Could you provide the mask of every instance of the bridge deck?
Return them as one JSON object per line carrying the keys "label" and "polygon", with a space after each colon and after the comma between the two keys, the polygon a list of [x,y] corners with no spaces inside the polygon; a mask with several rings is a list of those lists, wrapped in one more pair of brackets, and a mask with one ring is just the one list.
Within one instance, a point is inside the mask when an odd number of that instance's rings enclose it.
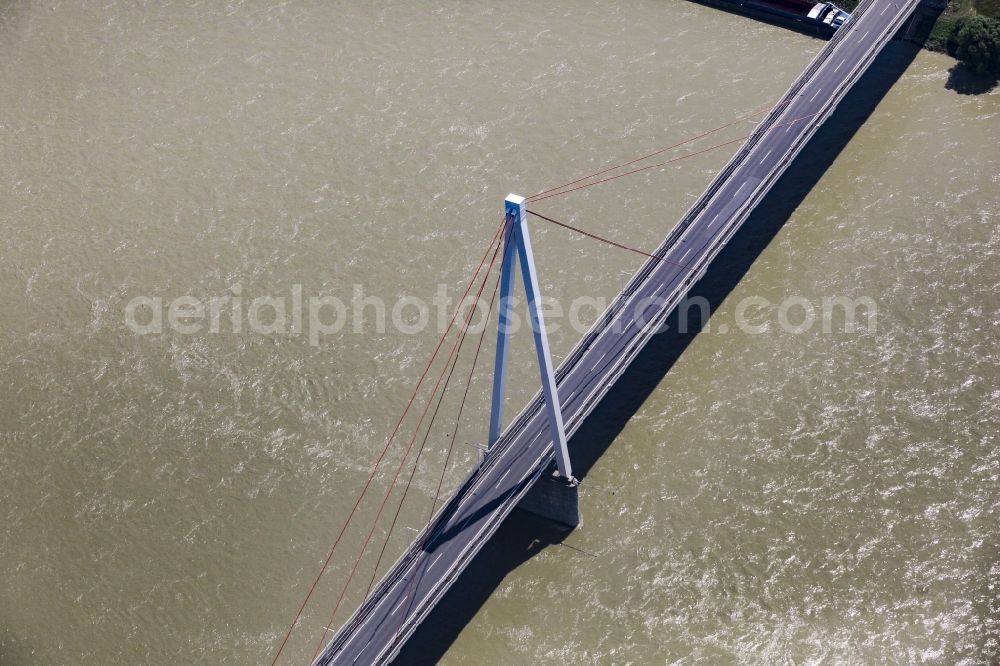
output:
{"label": "bridge deck", "polygon": [[[696,281],[872,61],[915,10],[920,0],[866,0],[828,42],[655,253],[668,261],[648,260],[558,369],[557,378],[567,435],[574,433],[683,296]],[[373,592],[325,648],[315,664],[374,664],[389,661],[552,460],[552,443],[538,396],[509,425],[488,458],[465,482],[380,582]]]}

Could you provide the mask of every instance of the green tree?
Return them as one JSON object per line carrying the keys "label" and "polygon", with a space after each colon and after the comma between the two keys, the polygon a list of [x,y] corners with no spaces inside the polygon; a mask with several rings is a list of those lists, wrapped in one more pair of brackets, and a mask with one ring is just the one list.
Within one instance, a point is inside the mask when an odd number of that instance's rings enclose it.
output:
{"label": "green tree", "polygon": [[1000,75],[1000,19],[974,15],[964,20],[956,38],[957,46],[956,55],[971,71],[978,75]]}

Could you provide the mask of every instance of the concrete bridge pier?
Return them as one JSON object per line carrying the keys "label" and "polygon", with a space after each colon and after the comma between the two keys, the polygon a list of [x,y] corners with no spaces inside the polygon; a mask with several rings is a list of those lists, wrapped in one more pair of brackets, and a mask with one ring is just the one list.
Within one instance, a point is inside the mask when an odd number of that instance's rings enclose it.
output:
{"label": "concrete bridge pier", "polygon": [[578,480],[560,475],[556,469],[541,475],[528,492],[517,505],[518,509],[534,514],[565,528],[575,529],[581,522],[578,500]]}

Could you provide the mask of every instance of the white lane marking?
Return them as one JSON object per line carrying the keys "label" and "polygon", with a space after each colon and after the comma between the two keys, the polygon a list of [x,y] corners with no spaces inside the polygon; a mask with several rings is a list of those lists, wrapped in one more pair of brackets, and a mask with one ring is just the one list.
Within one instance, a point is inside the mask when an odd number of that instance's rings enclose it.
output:
{"label": "white lane marking", "polygon": [[472,519],[475,517],[475,514],[470,514],[457,528],[458,533],[464,530]]}
{"label": "white lane marking", "polygon": [[695,248],[693,247],[689,247],[681,257],[680,260],[682,263],[687,257]]}
{"label": "white lane marking", "polygon": [[605,352],[594,364],[592,369],[596,369],[601,363],[603,360],[610,352]]}
{"label": "white lane marking", "polygon": [[[462,506],[476,495],[480,486],[489,478],[489,474],[482,474],[469,490],[466,496],[455,509],[455,514],[458,514]],[[502,459],[514,450],[510,448],[502,449],[502,452],[493,464],[493,468],[499,465]]]}
{"label": "white lane marking", "polygon": [[[455,510],[456,515],[457,514],[462,505],[470,498],[477,493],[480,486],[489,478],[489,474],[482,474],[469,489],[467,497],[462,500]],[[501,452],[492,465],[491,469],[497,467],[504,458],[513,452],[513,448],[504,448]]]}
{"label": "white lane marking", "polygon": [[744,180],[736,191],[733,196],[737,196],[741,190],[742,190],[746,183],[746,181]]}
{"label": "white lane marking", "polygon": [[391,612],[389,616],[390,617],[391,617],[396,614],[396,613],[403,604],[408,600],[405,596],[394,608]]}
{"label": "white lane marking", "polygon": [[886,4],[882,11],[881,13],[880,11],[880,16],[885,14],[885,12],[889,9],[890,5],[888,4]]}
{"label": "white lane marking", "polygon": [[[378,608],[387,600],[388,595],[383,597],[383,598],[365,621],[358,628],[348,641],[348,643],[359,633],[357,633],[372,617],[376,617]],[[482,532],[486,527],[484,524],[484,528],[468,539],[468,543],[459,554],[458,559],[460,559],[477,540]],[[526,472],[521,478],[518,483],[519,484],[523,483],[532,473],[536,472],[537,463],[536,465],[530,466]],[[608,327],[596,341],[598,343],[610,334],[609,332],[612,328]],[[390,593],[400,582],[404,582],[407,578],[403,577],[394,583],[387,592]],[[513,449],[505,449],[501,454],[496,464],[498,464],[500,459],[504,458]],[[485,478],[480,478],[470,491],[474,493],[474,489],[481,485]],[[461,525],[460,529],[464,529],[465,525],[471,520],[472,516],[469,516]],[[536,433],[536,435],[529,444],[529,446],[524,448],[530,448],[539,437]],[[410,566],[411,570],[413,566],[420,566],[415,562]],[[599,361],[606,357],[609,352],[606,352]],[[630,327],[634,326],[635,322],[629,322]],[[634,295],[628,300],[630,301],[634,299],[636,295]],[[621,312],[624,312],[627,308],[623,307]],[[741,191],[743,184],[737,192]],[[715,220],[720,216],[717,214]],[[540,462],[540,459],[535,463]]]}
{"label": "white lane marking", "polygon": [[846,57],[842,59],[838,62],[838,63],[833,70],[833,73],[836,73],[839,69],[846,61]]}
{"label": "white lane marking", "polygon": [[[391,596],[394,589],[401,583],[407,582],[408,578],[404,575],[392,584],[375,607],[368,616],[355,630],[350,637],[340,649],[343,650],[361,633],[361,629],[366,625],[374,618],[378,617],[378,611]],[[485,481],[486,475],[478,480],[470,490],[469,494],[458,507],[461,507],[468,499],[473,497],[477,488]],[[479,533],[469,539],[469,544],[463,549],[459,555],[459,559],[478,539]],[[518,483],[523,483],[530,475],[536,471],[536,466],[530,466],[526,472],[521,478]],[[424,557],[418,556],[408,567],[412,572],[415,568],[420,566],[419,563]],[[505,458],[508,454],[513,452],[513,449],[505,449],[494,464],[498,464],[501,459]],[[460,529],[464,529],[474,516],[469,516],[462,523]],[[611,352],[605,352],[597,362],[599,363]],[[721,213],[718,213],[713,219],[712,224],[720,217]],[[603,334],[605,336],[609,335],[610,326]],[[737,191],[737,195],[742,189],[744,183],[742,183]],[[630,327],[634,326],[634,322],[629,322]],[[419,599],[414,599],[414,603],[419,603]],[[627,308],[623,307],[620,312],[624,312]],[[532,441],[537,440],[539,436],[535,436]],[[636,297],[634,295],[628,300],[632,300]],[[598,342],[602,339],[598,337]]]}
{"label": "white lane marking", "polygon": [[341,651],[346,650],[347,646],[360,634],[363,627],[374,618],[378,616],[378,610],[387,600],[391,598],[391,592],[402,582],[407,580],[404,575],[390,587],[383,596],[381,601],[376,605],[368,616],[354,631],[341,648]]}
{"label": "white lane marking", "polygon": [[474,491],[470,491],[467,495],[459,504],[456,508],[456,513],[460,511],[462,507],[470,500],[474,498],[476,493]]}
{"label": "white lane marking", "polygon": [[764,163],[767,158],[773,151],[773,146],[772,148],[767,151],[767,152],[759,162],[759,165],[763,166]]}
{"label": "white lane marking", "polygon": [[822,91],[822,87],[820,87],[812,97],[809,101],[811,102],[815,100],[821,93]]}
{"label": "white lane marking", "polygon": [[[341,648],[342,653],[350,643],[360,632],[361,628],[371,620],[375,616],[378,609],[388,598],[386,595],[373,610],[369,617],[359,625]],[[483,528],[469,539],[466,545],[459,553],[455,559],[456,562],[462,559],[467,551],[475,544],[484,530],[488,528],[485,524]],[[533,465],[529,467],[528,471],[521,479],[519,483],[523,482],[528,476],[534,472],[537,466],[541,461],[541,457]],[[399,583],[408,581],[405,575],[398,580],[391,586],[387,592],[391,592]],[[420,601],[416,598],[419,591],[418,589],[414,595],[414,605],[419,605]]]}
{"label": "white lane marking", "polygon": [[521,478],[518,482],[518,486],[519,485],[524,482],[525,479],[535,471],[534,468],[529,468],[527,472]]}
{"label": "white lane marking", "polygon": [[425,571],[429,571],[438,561],[444,554],[443,552],[437,555],[427,567]]}
{"label": "white lane marking", "polygon": [[494,488],[499,489],[500,486],[504,479],[508,475],[512,468],[508,467],[508,468],[500,478],[496,485],[495,484]]}
{"label": "white lane marking", "polygon": [[[373,617],[377,617],[377,611],[390,596],[393,589],[398,586],[399,583],[404,582],[407,578],[403,577],[394,583],[383,597],[382,601],[378,604],[376,606],[366,619],[358,628],[359,629],[369,622]],[[526,473],[520,479],[519,483],[524,483],[522,482],[536,470],[532,467],[529,467]],[[814,100],[823,91],[819,88],[810,100]],[[460,507],[470,498],[474,496],[474,492],[470,492],[470,495],[458,506]],[[472,516],[470,516],[464,521],[462,525],[463,527],[471,520]],[[714,224],[721,214],[721,213],[715,216],[712,221],[712,224]],[[598,358],[598,364],[609,354],[605,353],[599,360]],[[358,634],[356,629],[356,631],[348,641],[348,643]],[[745,183],[742,183],[736,193],[738,194],[742,189],[742,188]],[[510,452],[510,450],[506,450],[508,451],[504,451],[504,455],[501,455],[501,459],[506,454]],[[482,480],[473,487],[478,487],[484,479],[480,479]],[[792,129],[790,125],[787,131],[789,131]],[[622,307],[623,312],[626,308]],[[471,541],[475,541],[474,537]],[[630,322],[630,326],[633,324]],[[347,644],[346,642],[344,648]],[[596,367],[596,363],[594,367]]]}
{"label": "white lane marking", "polygon": [[[523,483],[523,481],[535,471],[533,468],[529,468],[525,474],[522,477],[519,483]],[[822,89],[820,87],[814,94],[810,101],[814,100],[822,93]],[[608,354],[607,352],[600,357],[594,367],[596,368],[600,363]],[[718,213],[713,219],[711,224],[713,224],[717,221],[721,214],[722,213]],[[736,193],[737,194],[741,191],[743,186],[746,183],[742,183]],[[402,582],[402,579],[395,584],[390,588],[390,592],[398,583],[398,582]],[[792,131],[792,126],[790,124],[786,131]],[[376,612],[373,612],[369,617],[369,618],[376,615]],[[468,520],[463,521],[463,525],[469,522],[469,518]],[[622,307],[623,312],[626,308]],[[375,610],[377,611],[378,605]],[[477,487],[480,484],[476,484]],[[472,495],[470,492],[470,498]]]}

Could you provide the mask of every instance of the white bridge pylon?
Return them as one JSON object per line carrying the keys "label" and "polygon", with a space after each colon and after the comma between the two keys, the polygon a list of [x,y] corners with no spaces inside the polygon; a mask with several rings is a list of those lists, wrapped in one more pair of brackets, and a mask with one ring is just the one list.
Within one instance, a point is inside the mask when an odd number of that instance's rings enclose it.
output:
{"label": "white bridge pylon", "polygon": [[511,332],[512,301],[516,278],[515,263],[519,259],[528,304],[529,318],[533,334],[540,372],[544,406],[547,412],[555,456],[559,474],[569,480],[573,480],[560,404],[541,305],[541,298],[532,247],[527,225],[526,198],[511,193],[505,200],[505,221],[503,259],[501,267],[499,317],[488,443],[491,448],[500,436],[504,403],[507,361]]}

